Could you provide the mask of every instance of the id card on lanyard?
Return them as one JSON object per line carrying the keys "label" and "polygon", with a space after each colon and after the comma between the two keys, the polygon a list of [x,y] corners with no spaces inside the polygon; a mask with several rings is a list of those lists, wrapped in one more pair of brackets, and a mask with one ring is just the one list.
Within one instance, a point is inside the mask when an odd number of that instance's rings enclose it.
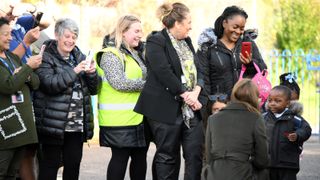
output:
{"label": "id card on lanyard", "polygon": [[[22,91],[17,91],[16,93],[11,95],[11,100],[13,104],[22,103],[24,102],[24,97]],[[10,67],[10,66],[4,59],[0,57],[0,61],[4,64],[9,71],[11,75],[13,75],[16,68],[16,67],[8,55],[5,53],[6,56],[10,63],[12,67]]]}

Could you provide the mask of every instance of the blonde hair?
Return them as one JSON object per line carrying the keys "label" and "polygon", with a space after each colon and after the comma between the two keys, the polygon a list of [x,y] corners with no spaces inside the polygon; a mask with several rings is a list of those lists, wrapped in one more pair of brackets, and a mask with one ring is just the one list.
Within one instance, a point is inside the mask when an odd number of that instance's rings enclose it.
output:
{"label": "blonde hair", "polygon": [[132,24],[137,22],[141,23],[140,19],[137,16],[133,15],[124,15],[118,19],[117,24],[115,28],[115,29],[111,35],[112,36],[110,37],[115,39],[115,44],[116,48],[120,49],[121,44],[124,43],[125,46],[129,49],[128,45],[124,42],[123,41],[123,33],[124,33],[129,29]]}
{"label": "blonde hair", "polygon": [[164,3],[164,4],[160,6],[157,10],[156,14],[165,27],[169,29],[173,27],[175,22],[180,22],[185,19],[187,14],[190,12],[189,8],[185,5],[181,3],[172,3],[174,4],[168,3]]}
{"label": "blonde hair", "polygon": [[259,92],[257,86],[249,79],[242,79],[235,84],[231,95],[231,102],[238,102],[243,104],[247,107],[248,111],[253,112],[260,113],[259,110]]}

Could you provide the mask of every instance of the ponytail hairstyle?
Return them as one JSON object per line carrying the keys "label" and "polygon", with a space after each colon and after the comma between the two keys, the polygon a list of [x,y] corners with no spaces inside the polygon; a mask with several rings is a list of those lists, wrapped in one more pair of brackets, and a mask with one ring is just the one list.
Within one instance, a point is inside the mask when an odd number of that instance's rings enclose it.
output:
{"label": "ponytail hairstyle", "polygon": [[[114,31],[113,32],[110,37],[110,39],[113,39],[114,37],[115,43],[115,47],[119,49],[120,49],[121,44],[124,43],[123,40],[123,33],[124,33],[129,29],[131,25],[137,22],[141,23],[140,19],[137,17],[133,15],[125,15],[121,17],[120,17],[118,21]],[[129,49],[128,45],[126,44],[123,45],[127,46],[125,47]]]}
{"label": "ponytail hairstyle", "polygon": [[230,6],[226,8],[225,9],[222,14],[216,20],[214,24],[214,32],[218,39],[222,38],[224,30],[223,24],[224,20],[232,19],[234,15],[240,15],[244,17],[246,20],[248,17],[247,13],[243,10],[243,9],[236,6]]}
{"label": "ponytail hairstyle", "polygon": [[241,103],[245,105],[248,111],[258,113],[259,115],[259,92],[257,87],[252,81],[252,80],[244,78],[236,83],[232,91],[231,98],[231,102],[236,102]]}
{"label": "ponytail hairstyle", "polygon": [[183,21],[186,17],[189,12],[190,12],[189,8],[185,5],[181,3],[172,3],[174,4],[168,3],[164,3],[164,4],[160,6],[157,10],[156,14],[165,27],[169,29],[173,27],[176,21],[179,22]]}
{"label": "ponytail hairstyle", "polygon": [[280,85],[286,86],[287,87],[291,90],[294,91],[297,95],[299,100],[300,94],[300,88],[296,81],[296,77],[294,73],[292,73],[288,72],[290,73],[285,73],[281,75],[280,74],[279,80],[280,78]]}

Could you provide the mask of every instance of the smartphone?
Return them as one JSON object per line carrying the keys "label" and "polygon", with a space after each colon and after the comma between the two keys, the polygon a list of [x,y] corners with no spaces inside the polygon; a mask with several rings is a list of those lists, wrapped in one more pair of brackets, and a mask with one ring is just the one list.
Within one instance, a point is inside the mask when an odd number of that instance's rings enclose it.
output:
{"label": "smartphone", "polygon": [[31,28],[34,28],[38,26],[39,26],[41,18],[42,18],[43,14],[43,12],[38,12],[35,17],[33,27]]}
{"label": "smartphone", "polygon": [[40,50],[39,55],[43,55],[43,53],[45,49],[46,45],[42,45]]}
{"label": "smartphone", "polygon": [[85,71],[86,69],[87,71],[90,67],[93,56],[93,51],[89,50],[88,54],[85,61],[86,61]]}
{"label": "smartphone", "polygon": [[248,58],[247,52],[249,55],[251,54],[252,44],[251,42],[242,42],[241,53],[245,58]]}

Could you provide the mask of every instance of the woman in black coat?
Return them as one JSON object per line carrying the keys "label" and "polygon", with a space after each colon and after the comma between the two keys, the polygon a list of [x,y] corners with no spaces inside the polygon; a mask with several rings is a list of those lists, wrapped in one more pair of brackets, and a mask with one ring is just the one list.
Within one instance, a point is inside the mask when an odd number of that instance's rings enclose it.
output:
{"label": "woman in black coat", "polygon": [[[198,54],[205,79],[205,89],[209,96],[218,93],[222,93],[226,94],[230,97],[233,86],[238,81],[241,69],[241,65],[243,64],[248,67],[244,76],[250,78],[256,74],[256,70],[254,69],[253,62],[257,64],[261,70],[267,68],[261,56],[257,46],[253,40],[252,33],[246,32],[244,31],[246,22],[248,15],[244,10],[236,6],[230,6],[225,9],[221,16],[216,19],[214,29],[211,28],[207,29],[200,35],[199,42],[200,47],[197,53]],[[252,42],[252,53],[246,58],[241,53],[241,43],[247,41]]]}
{"label": "woman in black coat", "polygon": [[91,101],[91,95],[97,94],[98,85],[100,81],[97,74],[94,61],[89,64],[85,57],[75,44],[77,39],[79,30],[75,22],[70,19],[61,19],[56,22],[55,29],[56,40],[50,40],[45,42],[46,47],[43,56],[43,61],[37,71],[40,81],[40,89],[34,93],[34,109],[39,139],[41,147],[41,156],[39,160],[39,180],[48,179],[55,180],[61,163],[62,162],[64,166],[63,179],[78,179],[79,175],[80,161],[81,163],[83,142],[93,137],[93,113]]}
{"label": "woman in black coat", "polygon": [[196,68],[197,58],[188,33],[191,29],[191,19],[189,10],[184,4],[178,3],[172,4],[163,4],[158,10],[162,21],[165,27],[162,31],[152,33],[147,39],[146,48],[146,59],[148,70],[147,80],[134,110],[146,116],[152,132],[157,149],[153,163],[153,175],[154,179],[178,179],[180,164],[180,144],[182,144],[183,152],[185,160],[185,179],[199,180],[202,164],[202,145],[204,137],[202,123],[199,111],[203,103],[199,97],[203,85],[203,81]]}

